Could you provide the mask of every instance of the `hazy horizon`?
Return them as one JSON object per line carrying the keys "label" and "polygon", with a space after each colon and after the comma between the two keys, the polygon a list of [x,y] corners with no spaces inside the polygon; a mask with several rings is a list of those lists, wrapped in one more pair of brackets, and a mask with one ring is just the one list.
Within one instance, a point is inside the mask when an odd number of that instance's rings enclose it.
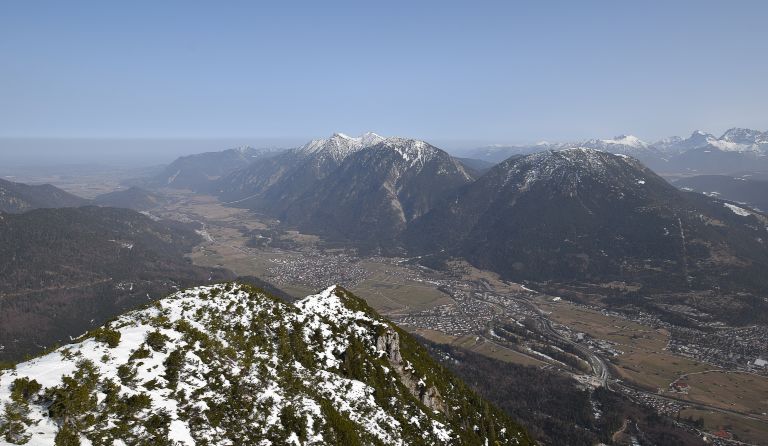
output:
{"label": "hazy horizon", "polygon": [[300,141],[296,138],[74,138],[0,138],[0,164],[8,166],[28,166],[37,165],[48,166],[80,164],[122,165],[128,167],[143,167],[170,163],[178,157],[205,152],[220,151],[243,146],[283,148],[291,147]]}
{"label": "hazy horizon", "polygon": [[[326,134],[300,137],[221,137],[217,138],[147,137],[0,137],[0,163],[6,167],[74,165],[95,164],[131,167],[144,167],[169,163],[179,157],[205,152],[213,152],[246,146],[258,148],[274,148],[289,149],[298,147],[313,139],[330,137],[335,131]],[[454,155],[465,155],[467,151],[484,146],[499,145],[531,145],[543,140],[496,140],[479,138],[471,139],[438,139],[409,135],[385,134],[375,130],[368,130],[385,136],[401,136],[424,140]],[[697,128],[691,131],[668,135],[663,137],[679,136],[685,138],[697,129],[719,136],[729,128],[717,130]],[[576,138],[566,139],[544,138],[548,142],[577,142],[581,140]],[[647,142],[652,143],[662,138],[650,139],[629,131],[620,134],[634,135]],[[611,138],[618,135],[594,135],[588,138]],[[345,132],[338,129],[339,133],[356,136],[365,132]],[[762,132],[766,129],[756,128]]]}

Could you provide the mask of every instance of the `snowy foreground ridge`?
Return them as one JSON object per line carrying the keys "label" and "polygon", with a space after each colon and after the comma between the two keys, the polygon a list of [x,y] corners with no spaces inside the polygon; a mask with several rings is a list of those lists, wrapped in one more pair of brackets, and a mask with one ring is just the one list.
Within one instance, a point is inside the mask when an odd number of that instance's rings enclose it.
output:
{"label": "snowy foreground ridge", "polygon": [[378,316],[361,300],[341,288],[334,286],[291,305],[281,302],[252,287],[238,284],[223,284],[190,289],[173,294],[147,308],[130,312],[64,347],[0,373],[0,444],[51,445],[55,444],[110,445],[151,444],[187,445],[380,444],[392,445],[433,444],[531,444],[516,424],[471,392],[462,383],[436,364],[412,338]]}

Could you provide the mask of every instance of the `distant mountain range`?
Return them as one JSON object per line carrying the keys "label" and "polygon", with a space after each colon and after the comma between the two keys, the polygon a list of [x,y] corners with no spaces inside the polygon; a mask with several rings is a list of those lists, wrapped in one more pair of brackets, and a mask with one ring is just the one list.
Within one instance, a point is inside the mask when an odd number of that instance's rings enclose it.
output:
{"label": "distant mountain range", "polygon": [[273,156],[281,152],[280,149],[242,147],[216,152],[208,152],[181,157],[165,167],[163,171],[153,177],[138,182],[134,181],[131,185],[146,187],[167,187],[179,189],[187,189],[202,192],[208,191],[212,183],[223,176],[248,165],[256,160]]}
{"label": "distant mountain range", "polygon": [[545,142],[526,146],[488,146],[468,151],[465,155],[469,158],[498,163],[511,156],[534,153],[547,150],[558,150],[578,147],[595,149],[611,153],[632,156],[658,172],[663,173],[715,173],[722,174],[749,170],[768,169],[768,132],[739,128],[731,128],[719,137],[700,131],[695,131],[688,138],[672,137],[651,143],[630,135],[623,135],[610,139],[593,139],[579,142],[549,143]]}
{"label": "distant mountain range", "polygon": [[749,170],[768,170],[768,132],[739,128],[731,128],[718,138],[711,134],[700,131],[695,131],[687,138],[671,137],[656,143],[652,146],[660,152],[661,156],[655,159],[649,159],[647,163],[651,168],[663,173],[729,174]]}
{"label": "distant mountain range", "polygon": [[453,157],[458,161],[462,163],[475,177],[479,177],[486,172],[496,164],[491,162],[478,159],[457,157]]}
{"label": "distant mountain range", "polygon": [[23,213],[31,210],[45,208],[55,208],[78,207],[92,205],[132,209],[141,211],[153,208],[161,204],[163,198],[157,194],[135,186],[127,189],[119,190],[100,195],[91,200],[82,198],[49,184],[39,185],[29,185],[0,179],[0,212],[13,213]]}

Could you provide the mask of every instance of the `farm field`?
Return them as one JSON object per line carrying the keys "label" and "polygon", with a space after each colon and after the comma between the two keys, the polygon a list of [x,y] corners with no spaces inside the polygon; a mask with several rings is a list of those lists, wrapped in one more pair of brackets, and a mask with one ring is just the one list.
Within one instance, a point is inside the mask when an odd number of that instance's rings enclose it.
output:
{"label": "farm field", "polygon": [[680,417],[695,420],[701,419],[703,422],[703,429],[710,432],[716,432],[722,430],[735,433],[738,440],[746,443],[764,446],[768,445],[768,424],[758,421],[738,416],[707,410],[689,408],[680,411]]}
{"label": "farm field", "polygon": [[610,341],[616,344],[616,349],[623,353],[611,361],[621,377],[635,384],[653,391],[667,389],[670,383],[685,373],[699,372],[712,369],[713,367],[664,351],[669,339],[669,333],[662,329],[656,329],[618,317],[603,314],[595,310],[583,308],[564,301],[555,303],[545,299],[539,299],[541,309],[550,313],[550,318],[554,321],[568,326],[573,330],[581,331],[595,338]]}
{"label": "farm field", "polygon": [[715,406],[731,407],[731,409],[753,414],[768,421],[768,394],[768,378],[747,373],[712,371],[688,375],[680,380],[689,384],[690,390],[687,396],[689,400]]}

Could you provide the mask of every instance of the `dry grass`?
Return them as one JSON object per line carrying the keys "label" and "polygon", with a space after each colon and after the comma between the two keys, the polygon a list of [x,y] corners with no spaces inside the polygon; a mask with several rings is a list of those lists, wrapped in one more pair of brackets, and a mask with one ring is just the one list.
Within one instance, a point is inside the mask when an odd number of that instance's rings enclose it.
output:
{"label": "dry grass", "polygon": [[453,299],[448,295],[438,290],[432,285],[407,279],[408,271],[404,268],[393,265],[370,262],[362,262],[362,266],[372,275],[351,290],[365,299],[370,305],[381,313],[391,315],[411,313],[420,311],[441,305],[454,303]]}
{"label": "dry grass", "polygon": [[750,444],[764,446],[768,445],[768,423],[758,421],[719,412],[695,409],[685,409],[680,412],[681,419],[690,417],[695,420],[701,418],[704,420],[704,430],[711,432],[716,432],[722,428],[735,434],[740,441]]}
{"label": "dry grass", "polygon": [[708,372],[688,376],[683,380],[690,385],[688,399],[705,404],[733,409],[742,412],[751,413],[764,418],[768,423],[768,416],[763,416],[762,413],[768,413],[768,378],[746,373],[726,372]]}
{"label": "dry grass", "polygon": [[665,330],[659,330],[617,317],[606,315],[594,310],[581,308],[564,301],[553,303],[540,298],[540,309],[551,312],[550,317],[554,320],[598,339],[608,340],[617,344],[616,348],[624,352],[613,362],[622,378],[645,387],[666,389],[670,383],[682,374],[712,369],[713,367],[676,355],[664,350],[669,340],[669,333]]}

